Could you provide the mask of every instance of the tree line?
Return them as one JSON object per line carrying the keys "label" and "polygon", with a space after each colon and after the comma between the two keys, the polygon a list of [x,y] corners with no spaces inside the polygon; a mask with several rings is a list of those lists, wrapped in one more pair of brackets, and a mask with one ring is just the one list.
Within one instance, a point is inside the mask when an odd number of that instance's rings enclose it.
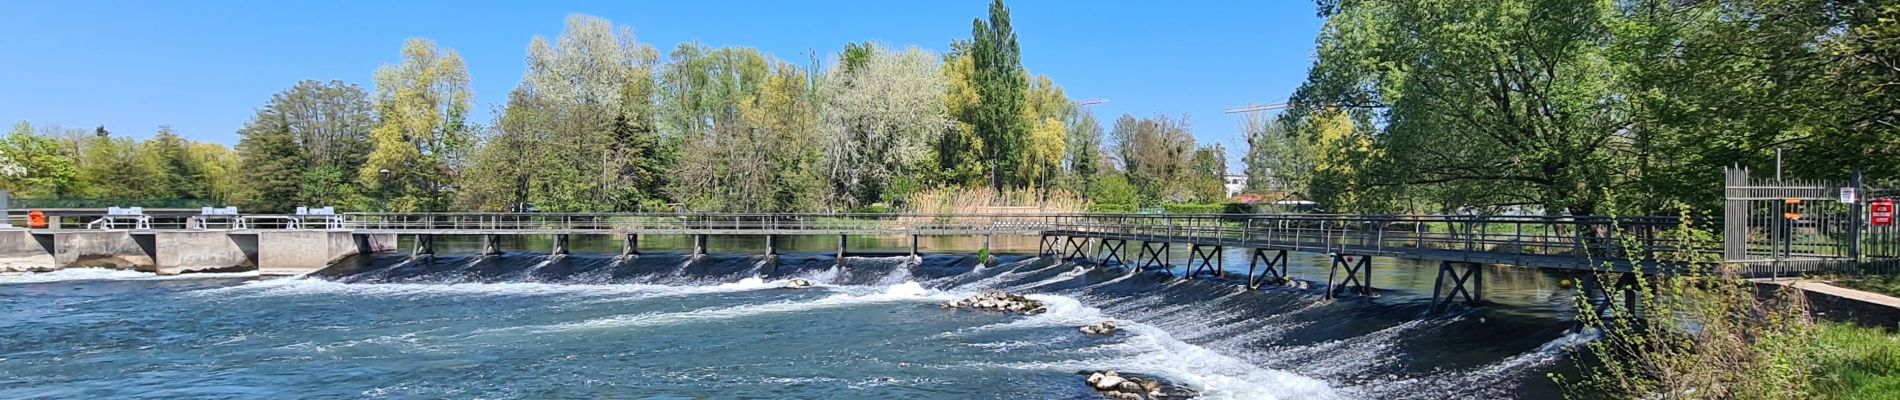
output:
{"label": "tree line", "polygon": [[1721,167],[1739,165],[1772,172],[1780,149],[1788,176],[1844,181],[1857,169],[1877,186],[1900,182],[1900,60],[1900,5],[1884,2],[1810,0],[1588,1],[1319,0],[1318,12],[1326,20],[1317,40],[1317,57],[1303,85],[1290,97],[1290,109],[1276,118],[1251,118],[1245,125],[1252,146],[1247,165],[1253,183],[1308,193],[1326,210],[1345,212],[1431,212],[1523,210],[1553,214],[1646,214],[1671,211],[1676,203],[1712,211],[1721,202]]}
{"label": "tree line", "polygon": [[904,209],[910,197],[926,190],[965,188],[1084,195],[1099,203],[1126,206],[1223,201],[1224,148],[1195,145],[1185,118],[1122,116],[1107,131],[1049,77],[1026,72],[1007,8],[998,0],[973,24],[970,38],[953,41],[947,54],[870,42],[850,43],[834,59],[784,60],[752,48],[682,43],[665,52],[637,40],[631,29],[593,16],[571,15],[558,38],[534,37],[527,45],[527,71],[486,124],[470,119],[475,100],[461,56],[424,38],[405,41],[399,62],[378,68],[369,89],[345,81],[302,81],[272,96],[239,131],[235,149],[183,140],[167,130],[145,142],[54,132],[22,125],[7,140],[5,186],[18,197],[190,198],[265,212],[325,204],[353,210],[442,211],[673,211],[839,211]]}

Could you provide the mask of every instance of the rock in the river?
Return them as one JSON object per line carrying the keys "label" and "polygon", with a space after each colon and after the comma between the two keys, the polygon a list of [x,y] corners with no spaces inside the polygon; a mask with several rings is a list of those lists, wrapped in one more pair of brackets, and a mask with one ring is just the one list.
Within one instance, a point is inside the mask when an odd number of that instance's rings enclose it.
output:
{"label": "rock in the river", "polygon": [[784,287],[794,289],[799,289],[812,287],[813,283],[805,279],[794,278],[790,280],[786,283]]}
{"label": "rock in the river", "polygon": [[992,290],[975,296],[946,303],[942,306],[949,308],[972,308],[986,310],[1012,312],[1028,314],[1040,314],[1046,310],[1041,302],[1018,295]]}
{"label": "rock in the river", "polygon": [[1114,374],[1113,370],[1101,375],[1099,379],[1095,379],[1092,387],[1098,390],[1109,391],[1118,389],[1122,383],[1126,382],[1126,380]]}
{"label": "rock in the river", "polygon": [[1168,392],[1162,383],[1157,380],[1133,377],[1122,377],[1113,371],[1098,371],[1090,374],[1087,379],[1089,386],[1098,391],[1105,397],[1113,399],[1159,399],[1169,397]]}
{"label": "rock in the river", "polygon": [[1111,335],[1117,332],[1118,328],[1113,321],[1104,321],[1100,323],[1084,326],[1078,329],[1083,333],[1089,335]]}

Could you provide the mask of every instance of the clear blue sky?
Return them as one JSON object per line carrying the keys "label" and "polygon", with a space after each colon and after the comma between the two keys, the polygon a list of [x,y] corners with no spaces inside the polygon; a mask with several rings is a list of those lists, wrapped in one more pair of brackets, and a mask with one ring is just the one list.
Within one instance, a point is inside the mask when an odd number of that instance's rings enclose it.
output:
{"label": "clear blue sky", "polygon": [[[381,64],[397,62],[403,39],[423,36],[460,52],[470,68],[482,124],[522,76],[526,45],[533,36],[557,37],[567,15],[581,12],[635,28],[637,38],[666,52],[678,43],[697,40],[712,46],[749,46],[802,65],[812,50],[829,62],[846,42],[873,40],[897,46],[914,45],[942,52],[952,40],[969,37],[972,19],[986,15],[988,1],[722,1],[472,2],[468,4],[413,1],[242,2],[228,1],[70,1],[0,1],[0,123],[27,122],[89,128],[103,124],[120,136],[147,137],[164,123],[195,140],[235,144],[235,132],[270,95],[304,79],[349,81],[369,87],[371,73]],[[1283,99],[1305,78],[1319,24],[1312,2],[1295,0],[1200,2],[1087,2],[1018,0],[1009,2],[1025,65],[1032,73],[1049,75],[1075,99],[1110,99],[1092,110],[1106,124],[1121,114],[1190,116],[1200,142],[1225,142],[1233,159],[1245,150],[1236,115],[1222,114],[1222,109]]]}

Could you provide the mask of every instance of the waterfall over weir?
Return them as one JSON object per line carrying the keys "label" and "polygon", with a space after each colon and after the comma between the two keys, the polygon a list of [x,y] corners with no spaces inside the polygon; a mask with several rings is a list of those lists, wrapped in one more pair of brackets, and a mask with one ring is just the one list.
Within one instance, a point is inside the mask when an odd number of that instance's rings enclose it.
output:
{"label": "waterfall over weir", "polygon": [[[832,254],[792,252],[775,256],[649,253],[634,257],[589,254],[410,257],[394,253],[353,256],[305,277],[264,280],[243,276],[156,280],[137,275],[72,272],[63,280],[12,283],[0,275],[1,314],[0,333],[18,339],[0,344],[0,398],[134,395],[159,390],[195,396],[238,396],[279,393],[351,397],[593,397],[618,395],[807,398],[1095,398],[1078,372],[1107,369],[1158,378],[1207,398],[1480,398],[1553,396],[1543,373],[1559,368],[1567,297],[1544,288],[1548,277],[1526,272],[1517,292],[1501,291],[1500,306],[1423,319],[1428,300],[1405,288],[1420,279],[1392,273],[1392,289],[1377,299],[1324,300],[1321,289],[1268,288],[1249,291],[1236,282],[1037,257],[1002,255],[981,266],[975,254],[849,256],[841,263]],[[1048,305],[1048,313],[1026,316],[940,308],[938,304],[993,288],[1025,294]],[[1122,322],[1123,332],[1111,337],[1083,337],[1075,327],[1109,319]],[[1295,260],[1294,276],[1313,276],[1319,261]],[[813,289],[785,289],[791,278],[813,281]],[[83,354],[60,361],[53,354]]]}

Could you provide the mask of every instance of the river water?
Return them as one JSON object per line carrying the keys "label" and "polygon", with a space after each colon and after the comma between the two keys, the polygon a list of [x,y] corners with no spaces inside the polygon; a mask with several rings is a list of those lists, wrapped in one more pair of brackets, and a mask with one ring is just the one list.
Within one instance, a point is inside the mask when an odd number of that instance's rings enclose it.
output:
{"label": "river water", "polygon": [[[422,262],[397,252],[352,257],[308,277],[262,279],[246,273],[167,276],[94,269],[0,275],[0,398],[883,398],[1100,399],[1083,385],[1083,371],[1107,369],[1160,378],[1204,398],[1281,399],[1549,398],[1557,395],[1544,374],[1568,368],[1563,356],[1572,291],[1558,287],[1558,274],[1511,268],[1486,270],[1486,307],[1426,317],[1435,265],[1375,259],[1376,298],[1322,299],[1327,257],[1293,252],[1291,275],[1317,283],[1310,289],[1268,288],[1252,292],[1222,279],[1186,279],[1010,253],[1034,253],[1034,241],[998,241],[999,257],[981,266],[969,238],[927,241],[930,255],[877,254],[909,246],[899,238],[856,238],[851,246],[873,252],[850,256],[841,269],[829,252],[836,238],[787,238],[776,260],[753,255],[762,247],[755,239],[716,239],[713,254],[696,258],[678,253],[685,239],[649,239],[643,256],[617,259],[617,241],[582,237],[568,256],[545,255],[545,239],[511,240],[506,256],[475,257],[473,240],[440,243],[442,255]],[[1025,293],[1049,306],[1049,313],[1027,316],[941,308],[938,304],[991,289]],[[1075,328],[1106,319],[1121,321],[1125,331],[1112,337],[1083,337]],[[1247,253],[1230,249],[1225,265],[1237,278],[1247,270]],[[791,277],[816,281],[820,287],[800,290],[781,288]],[[1186,259],[1185,249],[1176,249],[1176,265]]]}

